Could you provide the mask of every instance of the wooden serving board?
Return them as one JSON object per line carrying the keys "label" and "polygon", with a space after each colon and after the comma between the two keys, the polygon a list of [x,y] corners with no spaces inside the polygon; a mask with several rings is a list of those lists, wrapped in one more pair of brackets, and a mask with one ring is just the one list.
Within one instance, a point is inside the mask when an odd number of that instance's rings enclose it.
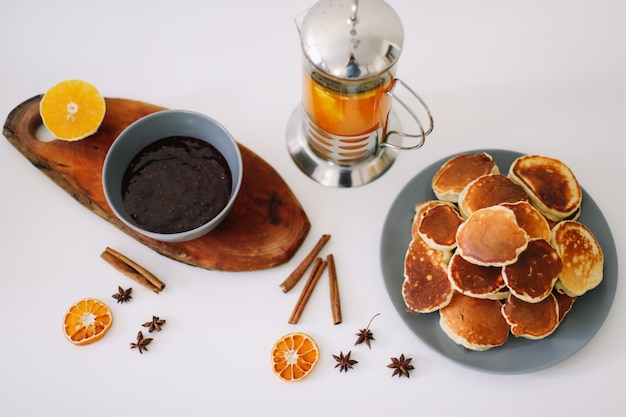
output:
{"label": "wooden serving board", "polygon": [[[126,99],[106,98],[106,115],[99,129],[93,136],[74,142],[55,140],[45,142],[36,138],[36,131],[42,124],[39,112],[39,104],[42,96],[38,95],[17,106],[8,116],[4,126],[3,133],[10,143],[36,167],[84,206],[137,240],[163,255],[184,263],[212,270],[229,271],[247,271],[267,269],[280,265],[288,261],[302,244],[310,229],[310,222],[299,201],[280,175],[260,157],[239,143],[243,162],[243,177],[239,194],[228,216],[218,228],[201,238],[186,242],[170,243],[153,240],[142,235],[125,226],[114,214],[106,201],[101,183],[103,163],[108,150],[119,133],[135,120],[164,108],[150,104]],[[103,248],[109,244],[103,241]]]}

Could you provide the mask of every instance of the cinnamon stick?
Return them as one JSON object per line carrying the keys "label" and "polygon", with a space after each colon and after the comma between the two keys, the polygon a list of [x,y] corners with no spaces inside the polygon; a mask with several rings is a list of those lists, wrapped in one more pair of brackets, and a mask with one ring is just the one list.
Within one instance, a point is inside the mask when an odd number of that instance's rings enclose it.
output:
{"label": "cinnamon stick", "polygon": [[157,293],[161,292],[166,285],[150,272],[141,266],[120,253],[108,247],[107,247],[101,255],[102,258],[115,268],[130,278],[154,292]]}
{"label": "cinnamon stick", "polygon": [[336,269],[333,254],[328,254],[326,260],[327,258],[328,275],[329,279],[330,293],[330,300],[333,323],[336,324],[340,324],[342,321],[341,304]]}
{"label": "cinnamon stick", "polygon": [[323,234],[311,251],[294,270],[280,285],[280,286],[285,294],[292,289],[299,281],[314,261],[323,247],[326,245],[331,236],[328,234]]}
{"label": "cinnamon stick", "polygon": [[318,257],[317,257],[314,263],[313,267],[305,285],[296,304],[288,321],[289,324],[297,324],[306,305],[316,285],[326,266],[326,261]]}

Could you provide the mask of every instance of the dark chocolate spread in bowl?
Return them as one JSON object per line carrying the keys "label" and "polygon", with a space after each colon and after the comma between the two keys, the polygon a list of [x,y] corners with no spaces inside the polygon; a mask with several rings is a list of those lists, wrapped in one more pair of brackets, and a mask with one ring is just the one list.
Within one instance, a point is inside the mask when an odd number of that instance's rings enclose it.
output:
{"label": "dark chocolate spread in bowl", "polygon": [[204,224],[216,216],[227,204],[231,194],[232,182],[232,174],[224,157],[214,146],[197,138],[180,136],[170,136],[156,141],[142,149],[133,159],[125,171],[122,182],[122,198],[125,209],[137,225],[149,231],[167,234],[188,231]]}

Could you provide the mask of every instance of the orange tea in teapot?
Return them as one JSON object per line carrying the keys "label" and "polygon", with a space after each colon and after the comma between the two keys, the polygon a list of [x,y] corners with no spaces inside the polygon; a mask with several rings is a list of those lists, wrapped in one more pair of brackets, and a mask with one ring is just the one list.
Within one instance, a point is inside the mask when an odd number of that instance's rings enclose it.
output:
{"label": "orange tea in teapot", "polygon": [[393,81],[391,77],[377,79],[368,83],[361,82],[336,82],[318,73],[312,73],[303,75],[302,105],[305,113],[306,127],[309,132],[310,143],[312,150],[322,157],[341,163],[352,163],[369,157],[374,151],[377,135],[384,135],[384,130],[391,107],[392,99],[387,93]]}

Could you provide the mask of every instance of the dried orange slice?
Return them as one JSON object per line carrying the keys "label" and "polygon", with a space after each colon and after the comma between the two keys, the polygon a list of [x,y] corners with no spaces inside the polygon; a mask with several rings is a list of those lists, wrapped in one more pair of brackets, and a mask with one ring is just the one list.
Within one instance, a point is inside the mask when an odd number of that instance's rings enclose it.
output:
{"label": "dried orange slice", "polygon": [[283,335],[273,346],[271,351],[273,371],[277,376],[286,381],[290,382],[302,380],[313,370],[319,358],[319,350],[314,340],[308,335],[298,332]]}
{"label": "dried orange slice", "polygon": [[44,95],[40,103],[40,113],[43,123],[48,130],[59,139],[70,141],[80,140],[95,133],[104,119],[106,108],[105,101],[95,86],[82,80],[67,80],[59,83],[49,89]]}
{"label": "dried orange slice", "polygon": [[112,316],[110,308],[100,301],[92,298],[86,298],[78,301],[69,308],[65,315],[63,326],[65,335],[71,343],[81,346],[89,344],[101,339],[109,329],[112,323]]}

